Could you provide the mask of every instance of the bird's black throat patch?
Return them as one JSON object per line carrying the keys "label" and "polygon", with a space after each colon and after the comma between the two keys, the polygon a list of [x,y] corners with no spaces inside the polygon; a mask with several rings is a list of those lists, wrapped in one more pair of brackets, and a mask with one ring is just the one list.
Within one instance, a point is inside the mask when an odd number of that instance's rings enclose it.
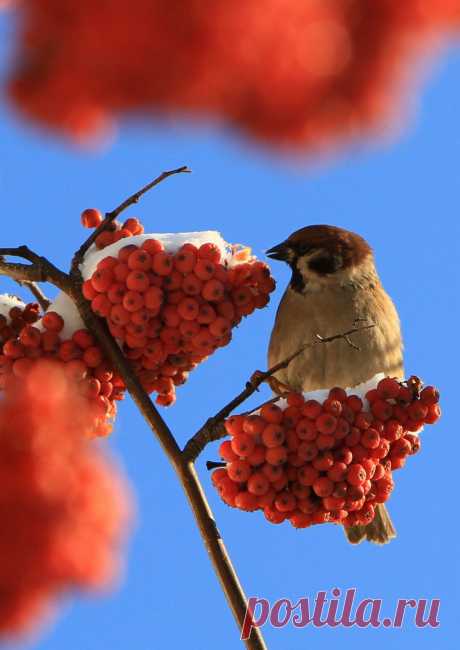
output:
{"label": "bird's black throat patch", "polygon": [[292,275],[290,283],[291,288],[298,293],[303,293],[305,288],[306,284],[305,280],[295,264],[292,264],[291,267],[292,271]]}

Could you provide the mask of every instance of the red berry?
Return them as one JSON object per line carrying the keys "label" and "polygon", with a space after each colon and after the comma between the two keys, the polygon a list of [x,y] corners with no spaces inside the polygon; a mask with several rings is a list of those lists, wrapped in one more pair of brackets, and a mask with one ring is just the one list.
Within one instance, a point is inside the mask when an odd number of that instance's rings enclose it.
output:
{"label": "red berry", "polygon": [[84,362],[88,367],[95,368],[101,364],[103,357],[101,350],[97,346],[93,346],[88,348],[84,351],[83,358]]}
{"label": "red berry", "polygon": [[257,510],[259,507],[257,496],[247,491],[240,491],[235,497],[235,506],[242,510],[251,512]]}
{"label": "red berry", "polygon": [[348,468],[346,464],[343,462],[336,461],[328,471],[327,476],[333,481],[337,483],[345,480],[347,475]]}
{"label": "red berry", "polygon": [[182,284],[182,289],[185,294],[193,296],[200,294],[203,284],[202,280],[199,279],[194,273],[190,273],[184,277]]}
{"label": "red berry", "polygon": [[360,442],[363,446],[369,449],[374,449],[378,447],[380,443],[380,436],[378,432],[374,428],[370,427],[362,433],[361,437]]}
{"label": "red berry", "polygon": [[409,405],[407,409],[410,418],[418,422],[423,421],[426,417],[428,413],[428,408],[425,404],[420,401],[416,400]]}
{"label": "red berry", "polygon": [[347,400],[347,394],[346,392],[343,388],[339,387],[333,387],[329,392],[328,399],[334,400],[338,400],[340,402],[346,402]]}
{"label": "red berry", "polygon": [[278,511],[283,512],[288,512],[293,511],[296,507],[297,503],[297,499],[292,493],[288,492],[284,492],[278,496],[275,500],[275,506]]}
{"label": "red berry", "polygon": [[350,425],[347,421],[347,420],[342,417],[338,418],[337,426],[335,431],[334,436],[337,440],[340,440],[344,438],[350,433],[351,429]]}
{"label": "red berry", "polygon": [[152,256],[153,256],[157,253],[164,251],[164,247],[163,243],[159,240],[153,238],[149,239],[143,241],[141,248],[146,251]]}
{"label": "red berry", "polygon": [[265,475],[261,472],[256,472],[248,479],[247,486],[249,492],[256,495],[263,495],[267,493],[270,487],[269,481]]}
{"label": "red berry", "polygon": [[321,414],[322,410],[322,406],[318,401],[314,400],[309,400],[305,402],[302,408],[302,414],[307,418],[314,420]]}
{"label": "red berry", "polygon": [[89,208],[84,210],[81,214],[81,222],[84,227],[89,228],[96,228],[103,222],[103,217],[100,211],[93,208]]}
{"label": "red berry", "polygon": [[56,332],[60,332],[64,327],[64,321],[62,317],[56,312],[52,311],[49,311],[43,316],[42,323],[46,330]]}
{"label": "red berry", "polygon": [[372,423],[373,419],[371,414],[363,412],[359,413],[358,413],[355,419],[354,426],[362,430],[364,430],[368,428]]}
{"label": "red berry", "polygon": [[244,482],[248,480],[252,473],[252,469],[249,463],[245,460],[235,460],[227,465],[227,470],[229,477],[233,480],[237,482]]}
{"label": "red berry", "polygon": [[260,412],[260,416],[265,420],[270,423],[278,424],[282,422],[283,416],[283,412],[280,407],[275,404],[271,403],[272,404],[266,404],[261,408]]}
{"label": "red berry", "polygon": [[236,435],[244,433],[243,424],[245,420],[245,417],[241,415],[236,415],[228,418],[225,422],[225,427],[227,431],[230,435]]}
{"label": "red berry", "polygon": [[253,435],[260,435],[267,425],[261,416],[255,415],[249,415],[244,418],[243,427],[244,432]]}
{"label": "red berry", "polygon": [[19,335],[19,339],[20,343],[26,347],[31,348],[36,348],[40,347],[41,339],[41,333],[39,329],[31,325],[26,325],[21,331]]}
{"label": "red berry", "polygon": [[425,405],[429,406],[435,404],[439,402],[439,391],[435,387],[431,386],[427,386],[421,391],[420,395],[420,399]]}
{"label": "red berry", "polygon": [[200,306],[198,302],[195,298],[189,297],[185,297],[179,302],[177,307],[177,311],[180,317],[185,320],[192,321],[196,319],[198,315]]}
{"label": "red berry", "polygon": [[135,291],[142,292],[146,291],[149,287],[150,283],[148,275],[144,271],[140,270],[132,270],[128,275],[126,279],[126,285],[128,289]]}
{"label": "red berry", "polygon": [[112,304],[106,295],[101,293],[96,296],[91,302],[91,307],[92,311],[100,317],[106,318],[111,314]]}
{"label": "red berry", "polygon": [[276,424],[268,424],[264,429],[262,433],[262,440],[266,447],[271,448],[281,446],[285,439],[285,435],[283,429],[280,425]]}
{"label": "red berry", "polygon": [[333,491],[334,487],[334,482],[327,477],[323,476],[324,477],[319,477],[314,481],[313,486],[313,490],[317,496],[323,497],[327,497],[331,495]]}
{"label": "red berry", "polygon": [[337,417],[341,415],[342,411],[342,403],[338,400],[329,398],[324,401],[323,406],[323,410],[327,413],[329,413]]}
{"label": "red berry", "polygon": [[173,268],[173,258],[172,254],[165,252],[160,252],[154,255],[152,264],[152,268],[155,273],[160,276],[167,276],[172,272]]}
{"label": "red berry", "polygon": [[384,421],[390,419],[393,414],[393,409],[392,405],[385,401],[381,399],[377,399],[371,403],[371,411],[374,416],[380,420]]}
{"label": "red berry", "polygon": [[255,443],[254,438],[247,434],[242,433],[237,435],[232,438],[231,445],[232,449],[238,456],[242,457],[246,457],[251,454],[255,447]]}
{"label": "red berry", "polygon": [[386,399],[394,399],[398,397],[400,388],[400,384],[396,379],[387,377],[379,381],[377,388],[379,394],[381,398]]}
{"label": "red berry", "polygon": [[317,436],[315,441],[316,445],[319,450],[325,450],[332,449],[335,444],[335,439],[333,435],[329,435],[321,433]]}
{"label": "red berry", "polygon": [[297,474],[297,478],[298,482],[302,485],[311,485],[315,482],[319,475],[319,471],[315,467],[311,467],[311,465],[306,465],[300,468]]}
{"label": "red berry", "polygon": [[134,235],[142,234],[144,232],[144,228],[140,222],[137,218],[130,218],[126,219],[123,225],[122,230],[127,230],[129,231]]}
{"label": "red berry", "polygon": [[318,454],[318,448],[314,442],[303,441],[299,445],[297,449],[297,454],[302,461],[307,462],[312,461]]}
{"label": "red berry", "polygon": [[429,424],[433,424],[440,418],[441,414],[441,410],[439,404],[433,404],[428,407],[428,412],[425,418],[425,423]]}
{"label": "red berry", "polygon": [[403,428],[401,424],[396,420],[391,419],[385,422],[384,431],[384,435],[386,439],[392,442],[400,438],[403,434]]}
{"label": "red berry", "polygon": [[129,312],[133,312],[138,310],[142,308],[144,304],[144,298],[142,294],[136,291],[128,290],[123,299],[123,308]]}
{"label": "red berry", "polygon": [[296,425],[296,433],[300,439],[305,440],[312,441],[317,437],[318,433],[315,423],[309,419],[305,418],[298,421]]}
{"label": "red berry", "polygon": [[177,251],[174,257],[174,265],[176,269],[180,272],[184,274],[189,273],[194,270],[197,260],[197,254],[196,250],[192,250],[183,246]]}
{"label": "red berry", "polygon": [[321,471],[327,471],[333,466],[334,462],[334,457],[330,451],[324,451],[319,454],[312,462],[313,467]]}
{"label": "red berry", "polygon": [[287,449],[283,446],[279,446],[275,447],[267,448],[266,455],[266,461],[270,464],[275,465],[279,465],[285,463],[287,459]]}
{"label": "red berry", "polygon": [[220,262],[221,258],[221,254],[220,250],[217,245],[210,242],[203,244],[199,247],[198,252],[198,257],[202,259],[210,260],[216,264]]}
{"label": "red berry", "polygon": [[279,465],[271,465],[270,463],[266,463],[262,466],[261,470],[268,479],[272,483],[279,480],[284,474],[283,468]]}
{"label": "red berry", "polygon": [[347,398],[347,404],[355,413],[359,413],[363,408],[363,402],[361,398],[355,395],[352,395]]}
{"label": "red berry", "polygon": [[347,482],[352,485],[360,485],[366,481],[367,477],[366,471],[362,465],[358,463],[353,463],[355,464],[350,465],[348,469],[347,476]]}
{"label": "red berry", "polygon": [[103,268],[101,269],[97,269],[93,274],[91,278],[91,282],[94,289],[98,292],[107,292],[113,281],[114,276],[112,270],[107,268]]}
{"label": "red berry", "polygon": [[[331,434],[335,431],[337,424],[337,418],[333,415],[329,413],[324,413],[315,419],[315,423],[316,427],[320,433],[327,434]],[[341,404],[338,401],[337,404]]]}
{"label": "red berry", "polygon": [[[212,302],[216,302],[221,301],[224,297],[225,293],[225,289],[223,283],[216,279],[210,279],[205,282],[201,291],[201,294],[204,299]],[[197,267],[194,272],[197,274]]]}
{"label": "red berry", "polygon": [[18,341],[20,340],[10,339],[3,346],[3,354],[11,359],[17,359],[23,357],[25,353],[25,349],[23,345]]}
{"label": "red berry", "polygon": [[261,465],[265,462],[266,458],[266,450],[265,446],[261,445],[256,445],[252,453],[247,456],[248,462],[253,466],[257,466]]}

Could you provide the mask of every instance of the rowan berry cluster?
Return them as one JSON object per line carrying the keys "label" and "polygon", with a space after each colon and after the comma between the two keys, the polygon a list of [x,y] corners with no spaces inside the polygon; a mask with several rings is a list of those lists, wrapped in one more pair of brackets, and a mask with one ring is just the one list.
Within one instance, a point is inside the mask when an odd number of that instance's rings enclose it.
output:
{"label": "rowan berry cluster", "polygon": [[[8,90],[16,105],[27,117],[76,138],[93,134],[122,112],[149,111],[154,115],[200,114],[220,118],[262,140],[311,148],[341,137],[355,138],[357,132],[377,128],[400,116],[399,103],[395,96],[406,81],[408,69],[415,57],[432,46],[433,38],[460,27],[460,12],[457,0],[387,0],[378,3],[367,0],[317,2],[312,0],[264,0],[262,12],[260,0],[237,2],[217,0],[184,3],[159,0],[110,0],[110,25],[101,5],[89,0],[67,0],[65,13],[62,9],[62,0],[22,1],[18,15],[19,47]],[[167,63],[168,74],[159,74],[152,62]],[[72,61],[72,75],[67,62]]]}
{"label": "rowan berry cluster", "polygon": [[[138,235],[143,234],[144,228],[138,219],[132,217],[125,220],[123,224],[115,220],[108,224],[106,229],[96,237],[95,244],[98,249],[102,249],[122,239]],[[83,211],[81,215],[81,222],[84,227],[92,229],[97,227],[103,222],[103,216],[100,211],[94,208],[88,208]]]}
{"label": "rowan berry cluster", "polygon": [[323,402],[290,392],[285,402],[265,404],[257,414],[233,416],[226,420],[225,427],[231,439],[220,443],[220,455],[227,465],[212,472],[212,481],[226,504],[247,511],[263,510],[267,520],[276,524],[288,520],[296,529],[327,522],[341,523],[346,526],[371,523],[375,515],[375,506],[386,501],[394,488],[393,471],[404,467],[407,457],[420,450],[420,441],[417,432],[426,424],[433,424],[440,416],[438,391],[432,385],[421,389],[420,383],[413,378],[405,384],[391,378],[384,378],[362,398],[339,387],[331,389]]}
{"label": "rowan berry cluster", "polygon": [[122,345],[124,353],[147,391],[157,393],[156,403],[167,406],[175,402],[175,388],[187,381],[188,373],[217,349],[228,344],[232,336],[231,331],[243,318],[269,302],[269,294],[276,287],[267,265],[250,257],[244,248],[229,262],[215,243],[205,242],[198,246],[187,242],[174,250],[166,248],[161,239],[145,235],[100,260],[91,276],[83,283],[83,294],[97,315],[106,319],[111,333]]}
{"label": "rowan berry cluster", "polygon": [[[12,375],[4,387],[0,401],[0,516],[4,524],[0,538],[0,638],[23,634],[43,619],[47,619],[55,601],[65,593],[79,589],[97,589],[107,586],[118,573],[120,549],[129,519],[129,492],[123,478],[112,464],[87,439],[87,433],[93,429],[93,417],[83,397],[76,392],[61,364],[40,357],[26,374]],[[30,307],[26,314],[36,311]]]}
{"label": "rowan berry cluster", "polygon": [[41,317],[38,304],[30,303],[22,307],[18,305],[11,308],[7,316],[0,314],[0,344],[2,351],[0,355],[0,388],[4,389],[14,378],[25,379],[33,369],[39,360],[46,359],[60,364],[69,380],[73,382],[76,392],[84,397],[93,415],[92,435],[104,436],[111,432],[110,420],[116,416],[116,401],[124,398],[125,385],[122,379],[106,361],[92,334],[87,329],[78,329],[68,338],[61,336],[64,325],[64,318],[55,311],[48,311]]}

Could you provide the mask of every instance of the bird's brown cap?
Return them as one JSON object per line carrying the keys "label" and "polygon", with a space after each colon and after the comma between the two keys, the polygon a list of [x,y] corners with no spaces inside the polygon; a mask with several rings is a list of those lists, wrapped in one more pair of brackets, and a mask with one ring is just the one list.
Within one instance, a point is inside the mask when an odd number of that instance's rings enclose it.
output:
{"label": "bird's brown cap", "polygon": [[290,262],[299,257],[315,250],[324,250],[329,257],[340,260],[340,268],[344,269],[359,265],[366,257],[372,254],[372,250],[368,243],[360,235],[335,226],[325,225],[312,225],[300,229],[291,234],[285,241],[267,251],[267,255],[273,259]]}

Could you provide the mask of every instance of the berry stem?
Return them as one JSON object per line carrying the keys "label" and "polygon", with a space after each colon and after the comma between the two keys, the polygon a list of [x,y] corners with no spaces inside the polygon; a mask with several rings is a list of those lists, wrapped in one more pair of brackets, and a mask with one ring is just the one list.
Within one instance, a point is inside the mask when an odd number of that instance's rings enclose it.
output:
{"label": "berry stem", "polygon": [[34,282],[30,281],[18,281],[19,285],[27,288],[32,294],[35,298],[44,312],[50,307],[51,302],[42,291],[38,285]]}
{"label": "berry stem", "polygon": [[72,263],[72,273],[74,273],[82,262],[87,251],[97,238],[125,209],[138,202],[143,195],[169,177],[181,173],[191,173],[191,169],[186,166],[182,166],[176,169],[162,172],[160,175],[126,199],[112,211],[106,213],[103,221],[91,234],[81,246],[75,254]]}

